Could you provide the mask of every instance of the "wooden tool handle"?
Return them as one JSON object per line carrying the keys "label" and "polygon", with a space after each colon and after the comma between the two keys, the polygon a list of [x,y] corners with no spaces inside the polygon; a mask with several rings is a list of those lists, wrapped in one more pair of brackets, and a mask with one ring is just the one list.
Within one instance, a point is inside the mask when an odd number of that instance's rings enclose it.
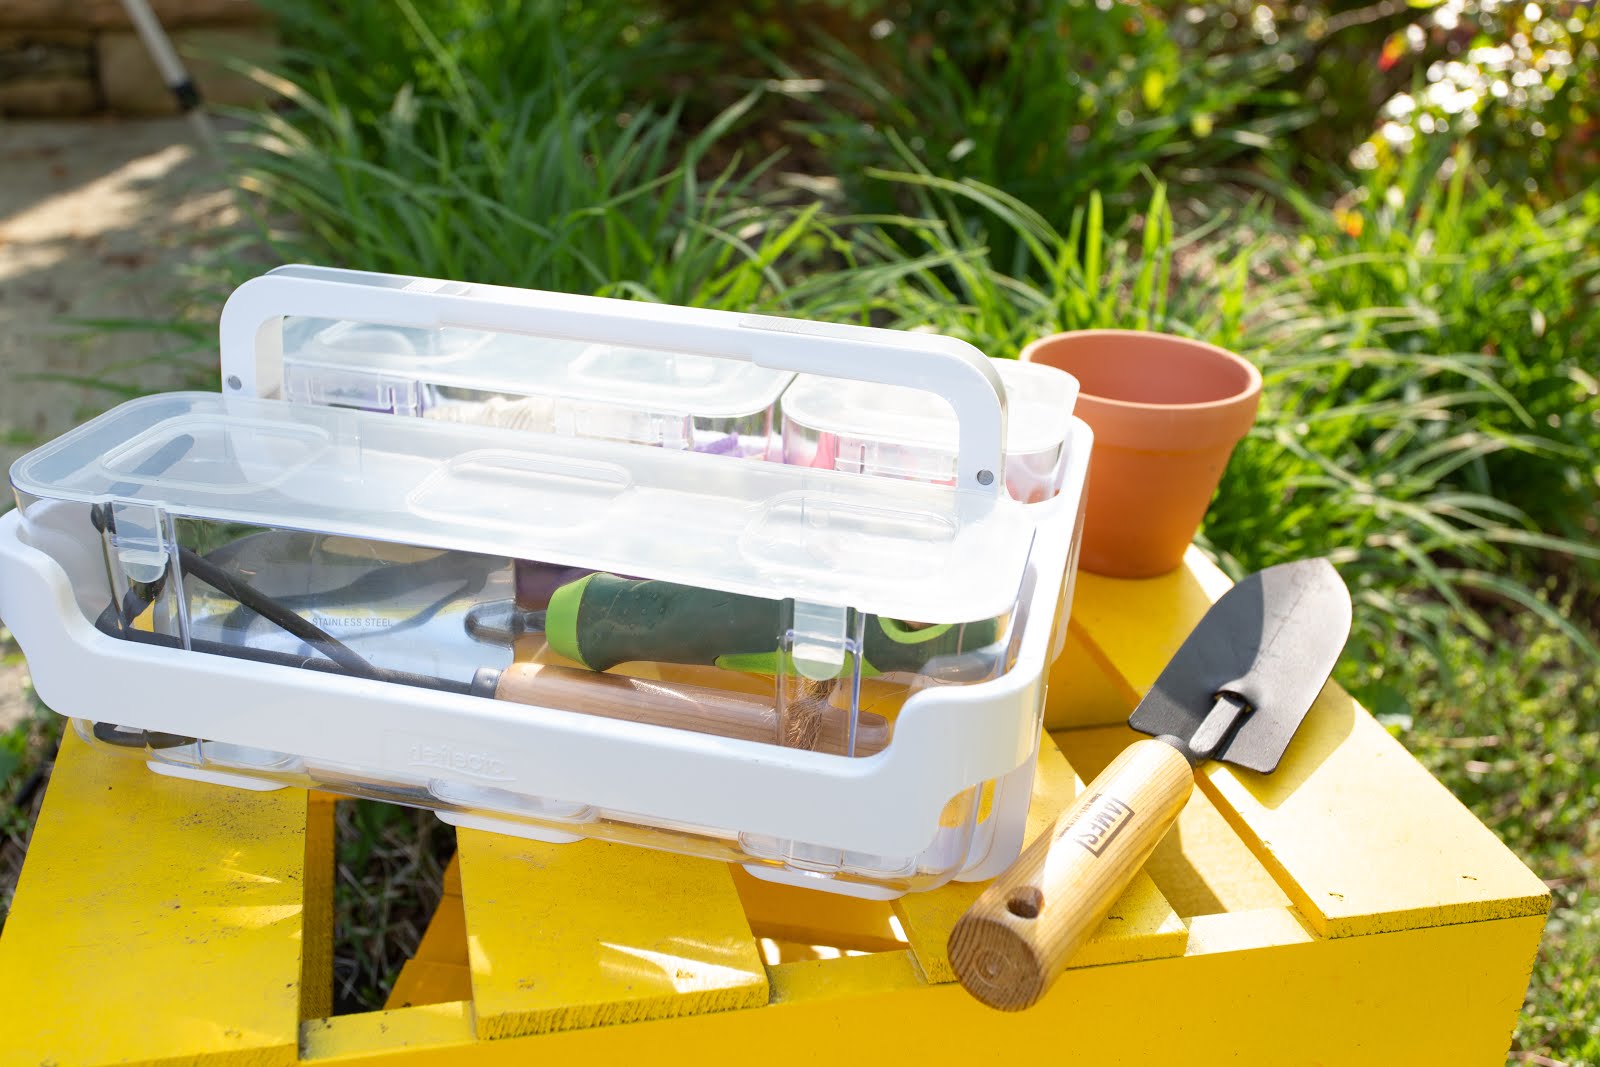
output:
{"label": "wooden tool handle", "polygon": [[[739,739],[776,743],[780,741],[778,713],[775,702],[745,693],[694,685],[662,682],[535,663],[516,663],[505,669],[495,690],[496,699],[564,709],[596,716],[657,725]],[[849,754],[849,712],[823,704],[813,710],[815,731],[807,748],[834,754]],[[867,756],[883,750],[890,740],[889,722],[881,715],[863,712],[857,717],[854,756]]]}
{"label": "wooden tool handle", "polygon": [[1020,1010],[1034,1004],[1094,932],[1181,811],[1194,785],[1193,771],[1184,755],[1161,740],[1138,740],[1120,753],[1046,833],[1039,835],[1012,867],[996,879],[955,924],[948,943],[949,958],[963,986],[983,1003],[1001,1010]]}

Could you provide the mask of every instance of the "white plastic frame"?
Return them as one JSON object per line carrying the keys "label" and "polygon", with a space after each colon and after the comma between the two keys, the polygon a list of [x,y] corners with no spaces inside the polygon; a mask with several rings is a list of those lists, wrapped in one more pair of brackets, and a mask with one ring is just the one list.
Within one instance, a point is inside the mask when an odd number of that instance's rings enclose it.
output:
{"label": "white plastic frame", "polygon": [[412,328],[456,327],[697,354],[746,361],[767,368],[915,387],[935,392],[953,407],[958,423],[957,488],[992,496],[1004,492],[1002,470],[1006,412],[1004,387],[989,360],[971,344],[945,336],[476,284],[290,265],[241,284],[225,303],[220,326],[223,394],[267,398],[281,397],[283,368],[282,324],[285,316],[336,319]]}

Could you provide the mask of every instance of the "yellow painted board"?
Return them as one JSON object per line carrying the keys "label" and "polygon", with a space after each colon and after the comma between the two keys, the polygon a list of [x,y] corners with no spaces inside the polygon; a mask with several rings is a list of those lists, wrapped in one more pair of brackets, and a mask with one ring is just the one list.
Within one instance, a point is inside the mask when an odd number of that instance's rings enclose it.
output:
{"label": "yellow painted board", "polygon": [[1269,776],[1213,764],[1202,776],[1201,784],[1268,868],[1276,873],[1289,896],[1322,935],[1338,937],[1483,919],[1547,914],[1550,904],[1549,888],[1341,688],[1329,685],[1312,710],[1278,772]]}
{"label": "yellow painted board", "polygon": [[552,845],[462,828],[457,837],[477,1035],[493,1038],[758,1006],[769,998],[766,973],[726,863],[595,841]]}
{"label": "yellow painted board", "polygon": [[[915,993],[929,988],[911,953],[902,950],[837,959],[805,960],[782,963],[769,968],[772,987],[772,1006],[777,1007],[793,1004],[812,1004],[876,994],[884,989],[897,989]],[[898,1057],[888,1056],[889,1062],[899,1062]]]}
{"label": "yellow painted board", "polygon": [[307,1061],[337,1061],[348,1056],[352,1050],[382,1048],[394,1054],[444,1048],[453,1056],[463,1056],[463,1046],[473,1041],[471,1004],[464,1000],[353,1014],[309,1021],[302,1028],[303,1059]]}
{"label": "yellow painted board", "polygon": [[1104,659],[1075,620],[1068,628],[1061,655],[1050,668],[1044,717],[1044,727],[1051,731],[1087,726],[1125,723],[1138,698]]}
{"label": "yellow painted board", "polygon": [[[1269,776],[1212,763],[1205,768],[1199,784],[1321,934],[1337,937],[1548,912],[1549,894],[1541,881],[1338,686],[1330,684],[1311,710],[1275,773]],[[1228,579],[1193,548],[1182,569],[1161,578],[1130,582],[1082,574],[1078,584],[1074,613],[1102,655],[1135,692],[1144,693],[1212,600],[1228,588]]]}
{"label": "yellow painted board", "polygon": [[314,791],[308,794],[305,838],[302,979],[300,1014],[302,1021],[329,1015],[332,1011],[334,919],[333,906],[336,836],[336,795]]}
{"label": "yellow painted board", "polygon": [[1197,548],[1190,547],[1182,566],[1167,575],[1143,580],[1114,579],[1079,571],[1072,612],[1073,628],[1090,642],[1107,666],[1123,680],[1133,694],[1142,695],[1212,603],[1232,584]]}
{"label": "yellow painted board", "polygon": [[[1171,832],[1159,843],[1145,867],[1157,887],[1181,917],[1288,907],[1290,900],[1281,887],[1203,791],[1194,791]],[[1128,744],[1141,736],[1124,725],[1060,731],[1052,736],[1073,767],[1086,780],[1091,780]]]}
{"label": "yellow painted board", "polygon": [[443,873],[443,891],[413,957],[403,965],[385,1002],[385,1010],[470,999],[471,993],[464,912],[460,893],[459,860],[454,855]]}
{"label": "yellow painted board", "polygon": [[412,958],[404,963],[385,1002],[384,1009],[389,1010],[430,1005],[470,999],[472,994],[470,970],[467,965]]}
{"label": "yellow painted board", "polygon": [[818,945],[869,952],[896,951],[906,947],[906,939],[895,930],[893,908],[886,902],[861,899],[764,881],[736,866],[729,867],[753,936],[812,946]]}
{"label": "yellow painted board", "polygon": [[469,963],[468,957],[464,908],[461,895],[447,892],[442,895],[415,954],[414,958],[464,967]]}
{"label": "yellow painted board", "polygon": [[[1371,1067],[1375,1064],[1448,1064],[1452,1067],[1499,1067],[1504,1061],[1542,926],[1539,917],[1522,917],[1327,941],[1314,936],[1282,910],[1270,924],[1224,916],[1201,917],[1185,956],[1068,971],[1037,1007],[1018,1013],[999,1013],[977,1003],[956,984],[926,984],[905,952],[774,966],[772,1005],[748,1010],[473,1044],[469,1025],[443,1011],[429,1018],[439,1029],[453,1025],[458,1041],[421,1049],[387,1046],[375,1035],[332,1032],[307,1040],[307,1063],[409,1065],[636,1064],[697,1066],[748,1057],[757,1049],[763,1063],[814,1065],[820,1055],[910,1063],[1059,1062],[1105,1064],[1260,1064],[1275,1067]],[[1253,946],[1248,934],[1266,928],[1288,943]]]}
{"label": "yellow painted board", "polygon": [[0,1063],[194,1062],[270,1065],[295,1061],[300,1020],[307,795],[303,790],[246,791],[158,776],[132,755],[94,750],[67,729],[0,943]]}
{"label": "yellow painted board", "polygon": [[[1146,873],[1140,872],[1120,898],[1095,936],[1073,957],[1072,968],[1182,954],[1187,936],[1184,924]],[[953,982],[957,979],[948,957],[947,946],[950,929],[981,893],[986,884],[953,882],[938,889],[902,897],[893,903],[918,964],[931,983]],[[1046,733],[1042,738],[1024,846],[1049,827],[1083,787],[1051,737]]]}

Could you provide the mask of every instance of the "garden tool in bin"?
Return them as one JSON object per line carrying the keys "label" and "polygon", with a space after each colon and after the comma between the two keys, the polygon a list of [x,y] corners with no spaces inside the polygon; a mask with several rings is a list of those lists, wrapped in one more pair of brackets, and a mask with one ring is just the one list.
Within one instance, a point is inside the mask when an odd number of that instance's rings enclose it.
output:
{"label": "garden tool in bin", "polygon": [[[592,670],[603,671],[629,661],[652,661],[702,665],[769,673],[778,669],[774,650],[785,610],[782,602],[666,582],[624,578],[604,573],[591,573],[556,589],[544,610],[524,610],[509,602],[483,605],[467,618],[468,630],[488,641],[505,641],[525,633],[542,632],[556,652]],[[992,656],[984,655],[1000,633],[997,619],[931,626],[871,616],[863,627],[863,671],[869,675],[898,671],[920,673],[935,668],[947,677],[964,669],[979,677],[992,671]]]}
{"label": "garden tool in bin", "polygon": [[1210,759],[1271,774],[1327,680],[1347,640],[1353,614],[1348,589],[1327,560],[1311,559],[1270,567],[1239,582],[1207,611],[1134,711],[1128,724],[1153,738],[1129,745],[1083,792],[1073,805],[985,890],[951,930],[949,956],[962,985],[983,1003],[1004,1010],[1019,1010],[1035,1004],[1099,925],[1176,819],[1192,791],[1196,769]]}
{"label": "garden tool in bin", "polygon": [[[185,552],[191,649],[279,662],[317,663],[316,668],[535,705],[573,708],[586,714],[830,752],[869,755],[887,745],[889,723],[880,715],[831,707],[833,679],[808,682],[787,705],[743,692],[597,673],[626,661],[715,664],[722,660],[773,673],[780,636],[780,603],[661,582],[632,581],[592,572],[558,591],[552,648],[581,667],[512,661],[512,642],[531,626],[542,631],[546,612],[519,610],[511,599],[478,599],[511,588],[510,560],[467,553],[407,553],[381,544],[289,531],[253,533],[202,556]],[[171,748],[196,739],[96,724],[95,735],[112,744]],[[898,659],[878,657],[898,669],[916,669],[954,642],[922,641]],[[137,641],[159,641],[152,631],[107,612],[101,627]],[[152,590],[124,605],[141,615],[160,592]],[[993,625],[957,628],[983,641],[993,641]]]}

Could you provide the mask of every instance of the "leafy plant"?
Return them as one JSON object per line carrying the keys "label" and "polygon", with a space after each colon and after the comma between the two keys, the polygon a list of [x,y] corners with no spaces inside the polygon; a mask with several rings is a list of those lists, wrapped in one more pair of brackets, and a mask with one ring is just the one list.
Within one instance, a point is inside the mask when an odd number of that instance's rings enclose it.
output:
{"label": "leafy plant", "polygon": [[[1476,369],[1478,387],[1449,406],[1449,418],[1434,417],[1424,436],[1441,442],[1467,431],[1478,441],[1472,460],[1438,473],[1452,487],[1493,497],[1527,516],[1534,527],[1591,538],[1600,464],[1600,395],[1592,355],[1600,341],[1600,256],[1590,236],[1600,221],[1600,198],[1592,194],[1537,211],[1476,173],[1465,150],[1441,144],[1365,174],[1338,206],[1325,209],[1291,187],[1283,189],[1302,226],[1294,251],[1296,270],[1314,306],[1358,325],[1349,340],[1356,349],[1380,345],[1412,357],[1430,353]],[[1364,392],[1384,370],[1330,367],[1334,387]]]}
{"label": "leafy plant", "polygon": [[1479,171],[1505,181],[1542,205],[1569,196],[1590,184],[1600,159],[1600,114],[1600,21],[1589,2],[1550,0],[1544,3],[1502,3],[1497,0],[1424,0],[1411,6],[1427,9],[1384,41],[1376,64],[1383,70],[1410,71],[1412,87],[1391,96],[1379,111],[1380,125],[1355,155],[1357,164],[1368,168],[1429,143],[1464,141],[1472,146]]}
{"label": "leafy plant", "polygon": [[1600,946],[1600,709],[1600,684],[1591,662],[1579,654],[1565,635],[1529,614],[1505,621],[1488,644],[1457,632],[1438,648],[1443,655],[1413,655],[1390,684],[1403,678],[1414,713],[1403,736],[1409,748],[1552,886],[1555,900],[1513,1045],[1528,1063],[1540,1056],[1570,1063],[1600,1063],[1600,980],[1592,963]]}
{"label": "leafy plant", "polygon": [[580,33],[548,19],[541,32],[562,43],[544,48],[542,77],[512,87],[502,72],[491,78],[439,40],[410,5],[402,3],[426,60],[428,93],[405,83],[391,84],[384,108],[373,108],[385,90],[366,81],[353,106],[343,85],[319,70],[271,79],[294,107],[288,114],[259,113],[241,148],[242,183],[261,212],[268,241],[278,259],[307,259],[358,268],[713,306],[784,306],[778,260],[805,245],[817,209],[785,206],[760,186],[771,160],[746,167],[736,153],[715,164],[709,158],[757,99],[749,94],[691,137],[680,130],[677,107],[619,110],[617,58],[611,55],[598,69],[571,65],[584,56],[598,56],[612,31],[589,21]]}
{"label": "leafy plant", "polygon": [[834,297],[813,309],[837,315],[853,313],[898,328],[931,330],[967,339],[992,356],[1014,357],[1023,345],[1040,334],[1069,329],[1122,326],[1228,338],[1237,333],[1243,316],[1241,256],[1231,261],[1218,285],[1222,294],[1174,283],[1177,254],[1205,240],[1210,228],[1176,239],[1165,185],[1153,183],[1144,212],[1118,225],[1109,222],[1102,197],[1092,192],[1060,231],[1020,198],[974,180],[937,177],[901,144],[903,170],[868,170],[868,178],[893,187],[912,209],[906,214],[835,220],[851,237],[848,268],[825,280]]}
{"label": "leafy plant", "polygon": [[414,97],[460,98],[468,83],[484,87],[501,102],[536,93],[552,79],[585,78],[589,102],[599,110],[620,111],[632,88],[652,86],[695,61],[695,53],[673,42],[650,3],[625,0],[599,5],[577,5],[558,0],[402,0],[331,5],[313,0],[260,0],[275,19],[287,44],[279,72],[302,86],[314,82],[334,93],[361,126],[376,127],[401,90]]}
{"label": "leafy plant", "polygon": [[[1264,49],[1210,60],[1179,51],[1159,8],[1125,0],[1094,4],[1060,0],[1017,0],[969,9],[888,5],[872,62],[836,42],[824,49],[823,62],[829,89],[820,99],[822,114],[807,131],[859,204],[881,212],[903,207],[886,197],[897,190],[865,179],[871,168],[897,165],[903,141],[940,176],[977,181],[1013,195],[1057,228],[1066,229],[1075,210],[1095,191],[1114,222],[1136,212],[1146,170],[1181,179],[1230,157],[1269,146],[1273,137],[1300,120],[1287,96],[1262,94],[1261,85],[1275,73],[1277,54]],[[1012,236],[1002,230],[990,237],[1001,244]]]}

